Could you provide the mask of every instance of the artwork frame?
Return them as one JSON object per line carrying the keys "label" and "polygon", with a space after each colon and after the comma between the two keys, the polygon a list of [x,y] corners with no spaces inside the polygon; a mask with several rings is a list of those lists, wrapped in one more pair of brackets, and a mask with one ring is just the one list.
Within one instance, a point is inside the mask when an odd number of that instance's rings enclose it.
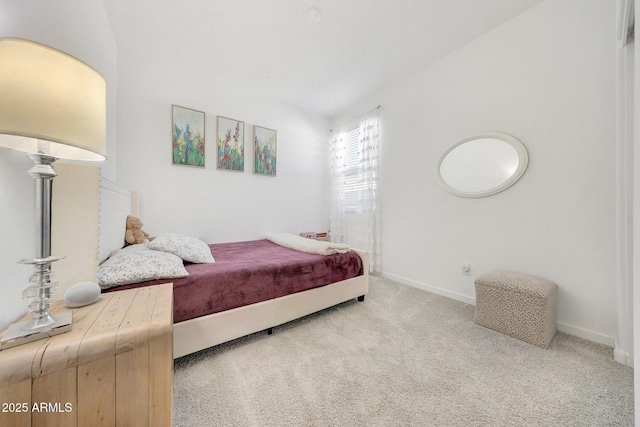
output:
{"label": "artwork frame", "polygon": [[242,121],[222,116],[217,116],[217,157],[216,168],[220,170],[225,170],[237,172],[244,172],[244,162],[245,158],[244,141],[244,122]]}
{"label": "artwork frame", "polygon": [[172,164],[177,165],[204,168],[205,164],[206,132],[205,117],[205,112],[176,105],[172,105]]}
{"label": "artwork frame", "polygon": [[253,173],[257,175],[270,176],[275,177],[277,172],[277,131],[272,129],[256,125],[254,125],[254,168]]}

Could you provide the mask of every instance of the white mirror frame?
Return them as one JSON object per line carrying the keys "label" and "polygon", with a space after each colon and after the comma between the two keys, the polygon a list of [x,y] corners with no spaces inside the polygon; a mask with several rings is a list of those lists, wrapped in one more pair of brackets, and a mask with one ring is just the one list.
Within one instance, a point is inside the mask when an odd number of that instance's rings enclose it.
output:
{"label": "white mirror frame", "polygon": [[[512,136],[500,133],[484,133],[471,136],[458,142],[445,151],[437,163],[436,174],[439,183],[446,191],[457,196],[471,198],[486,197],[503,191],[511,186],[521,178],[527,168],[528,162],[528,154],[526,149],[522,143]],[[464,144],[479,139],[494,139],[502,141],[510,145],[516,150],[519,159],[517,168],[513,174],[506,180],[502,183],[494,187],[479,191],[464,191],[450,186],[443,178],[440,172],[442,163],[449,153],[458,147]]]}

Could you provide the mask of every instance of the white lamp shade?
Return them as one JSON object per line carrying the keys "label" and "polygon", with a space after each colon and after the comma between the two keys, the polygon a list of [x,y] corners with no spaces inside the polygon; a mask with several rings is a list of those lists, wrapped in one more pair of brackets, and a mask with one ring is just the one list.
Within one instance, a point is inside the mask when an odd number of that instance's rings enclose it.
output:
{"label": "white lamp shade", "polygon": [[62,159],[86,161],[100,161],[106,159],[106,84],[102,76],[92,68],[78,59],[58,50],[27,40],[12,38],[0,38],[0,146],[6,147],[30,153],[41,153]]}

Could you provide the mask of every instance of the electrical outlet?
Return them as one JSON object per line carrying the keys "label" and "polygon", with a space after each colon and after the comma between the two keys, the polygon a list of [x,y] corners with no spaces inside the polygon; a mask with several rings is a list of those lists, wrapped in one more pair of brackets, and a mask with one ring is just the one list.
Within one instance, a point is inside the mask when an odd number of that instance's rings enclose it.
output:
{"label": "electrical outlet", "polygon": [[462,263],[461,264],[461,274],[466,275],[470,275],[471,265],[472,264],[464,262]]}

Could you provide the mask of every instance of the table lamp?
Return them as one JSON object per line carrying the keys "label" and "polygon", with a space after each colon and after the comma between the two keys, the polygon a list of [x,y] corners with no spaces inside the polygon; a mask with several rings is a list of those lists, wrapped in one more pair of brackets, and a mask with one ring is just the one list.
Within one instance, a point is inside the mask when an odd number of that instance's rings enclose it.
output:
{"label": "table lamp", "polygon": [[56,175],[53,165],[57,159],[90,162],[106,160],[106,83],[100,74],[83,62],[61,51],[30,41],[14,38],[0,38],[0,146],[24,152],[36,163],[28,172],[36,181],[36,229],[38,244],[36,257],[18,262],[32,265],[36,268],[22,297],[34,299],[29,306],[34,316],[29,320],[12,324],[0,339],[0,349],[71,330],[72,320],[71,310],[54,316],[49,313],[51,298],[59,284],[52,282],[51,263],[64,258],[51,255],[51,204],[52,182]]}

